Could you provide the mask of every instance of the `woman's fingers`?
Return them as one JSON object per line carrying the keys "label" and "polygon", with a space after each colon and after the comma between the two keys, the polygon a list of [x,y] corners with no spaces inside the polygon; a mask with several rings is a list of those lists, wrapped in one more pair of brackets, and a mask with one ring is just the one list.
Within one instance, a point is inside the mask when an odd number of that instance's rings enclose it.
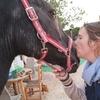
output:
{"label": "woman's fingers", "polygon": [[65,73],[60,73],[58,78],[62,81],[67,80],[69,76],[67,72]]}
{"label": "woman's fingers", "polygon": [[64,69],[60,66],[58,65],[54,65],[52,66],[55,71],[60,72]]}
{"label": "woman's fingers", "polygon": [[[54,70],[52,71],[55,73],[56,77],[62,81],[67,79],[68,77],[68,73],[63,69],[65,68],[61,68],[63,67],[57,65],[53,65]],[[58,71],[58,69],[59,69],[59,70]]]}
{"label": "woman's fingers", "polygon": [[65,80],[67,78],[68,74],[67,72],[63,71],[59,72],[56,72],[55,74],[57,78],[61,80]]}

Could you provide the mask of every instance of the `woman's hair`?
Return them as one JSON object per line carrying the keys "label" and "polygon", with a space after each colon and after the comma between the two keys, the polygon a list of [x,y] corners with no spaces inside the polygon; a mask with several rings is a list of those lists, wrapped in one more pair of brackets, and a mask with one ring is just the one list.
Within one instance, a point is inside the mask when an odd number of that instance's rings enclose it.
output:
{"label": "woman's hair", "polygon": [[83,27],[85,27],[86,30],[89,37],[90,42],[91,41],[95,41],[97,46],[95,51],[96,55],[100,55],[100,21],[96,22],[90,23],[85,23]]}

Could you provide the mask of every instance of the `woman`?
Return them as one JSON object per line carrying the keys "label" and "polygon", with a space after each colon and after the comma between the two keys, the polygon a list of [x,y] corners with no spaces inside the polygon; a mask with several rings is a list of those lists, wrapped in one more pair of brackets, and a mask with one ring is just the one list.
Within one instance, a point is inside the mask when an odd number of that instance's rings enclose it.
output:
{"label": "woman", "polygon": [[77,53],[80,58],[83,58],[87,60],[87,62],[83,71],[82,77],[84,80],[86,85],[85,90],[86,91],[83,91],[75,85],[73,81],[69,76],[67,72],[62,69],[61,68],[61,72],[57,72],[57,70],[55,70],[55,73],[57,77],[61,80],[64,86],[65,90],[65,91],[67,94],[71,99],[72,100],[100,100],[100,22],[92,22],[94,23],[89,23],[82,25],[84,26],[80,28],[79,32],[78,37],[75,42],[75,46],[77,50]]}

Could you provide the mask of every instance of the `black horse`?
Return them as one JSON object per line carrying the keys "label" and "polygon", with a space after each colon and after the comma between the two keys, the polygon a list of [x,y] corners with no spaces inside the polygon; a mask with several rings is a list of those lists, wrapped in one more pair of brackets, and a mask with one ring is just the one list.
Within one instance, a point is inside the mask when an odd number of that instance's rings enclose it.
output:
{"label": "black horse", "polygon": [[[6,84],[8,77],[10,67],[13,60],[15,56],[20,55],[24,55],[32,57],[33,56],[37,58],[39,58],[39,56],[41,51],[42,45],[36,33],[37,33],[36,29],[34,28],[33,27],[31,22],[27,16],[23,6],[21,2],[21,0],[1,0],[0,3],[0,77],[1,75],[0,82],[0,94],[1,94],[5,84]],[[39,18],[39,22],[40,22],[44,30],[48,33],[49,33],[52,38],[58,41],[65,47],[69,46],[68,45],[69,38],[66,36],[65,35],[59,25],[56,23],[57,21],[55,18],[55,10],[46,2],[42,0],[28,0],[31,6],[34,7],[35,10]],[[47,43],[46,46],[48,49],[48,54],[44,60],[50,63],[60,65],[64,67],[66,66],[66,56],[62,53],[57,50],[54,46],[49,43]],[[77,55],[74,48],[72,46],[71,53],[71,61],[76,63],[74,66],[74,67],[71,72],[74,72],[77,68],[79,64],[79,60],[77,57]]]}

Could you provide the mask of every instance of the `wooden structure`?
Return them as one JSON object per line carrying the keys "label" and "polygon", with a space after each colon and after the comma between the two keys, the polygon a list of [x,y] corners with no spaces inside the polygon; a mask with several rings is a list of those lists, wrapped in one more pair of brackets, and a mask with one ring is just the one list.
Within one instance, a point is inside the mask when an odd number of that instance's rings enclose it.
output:
{"label": "wooden structure", "polygon": [[13,85],[14,93],[15,95],[22,94],[22,96],[21,100],[29,100],[29,98],[33,95],[34,95],[34,97],[37,92],[39,94],[38,99],[39,100],[43,99],[42,98],[42,93],[47,92],[48,91],[47,86],[43,84],[42,79],[42,66],[43,65],[39,64],[38,63],[37,74],[38,72],[37,79],[35,79],[35,80],[31,78],[32,73],[30,69],[29,68],[25,68],[25,73],[27,73],[19,77],[14,79],[10,79],[8,80],[8,84],[12,84]]}
{"label": "wooden structure", "polygon": [[25,90],[26,100],[28,100],[28,96],[29,97],[32,95],[36,95],[34,94],[39,93],[38,100],[42,100],[42,93],[47,92],[48,91],[47,86],[43,84],[42,79],[42,65],[40,64],[38,64],[38,68],[37,73],[38,71],[38,75],[37,79],[33,80],[35,79],[27,81],[27,83],[25,87]]}
{"label": "wooden structure", "polygon": [[21,100],[26,100],[26,96],[24,88],[25,88],[24,80],[26,79],[30,79],[31,70],[26,68],[25,69],[24,68],[25,74],[19,77],[13,79],[9,79],[7,83],[7,84],[12,85],[12,86],[14,90],[15,91],[13,91],[15,95],[21,94],[22,96]]}

